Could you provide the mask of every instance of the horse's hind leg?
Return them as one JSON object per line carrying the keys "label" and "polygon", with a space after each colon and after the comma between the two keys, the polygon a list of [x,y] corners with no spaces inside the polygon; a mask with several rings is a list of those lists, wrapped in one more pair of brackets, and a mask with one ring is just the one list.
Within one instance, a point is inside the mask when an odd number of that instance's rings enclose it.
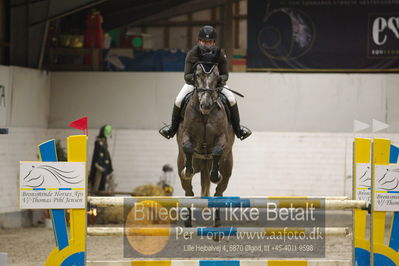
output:
{"label": "horse's hind leg", "polygon": [[201,171],[201,196],[209,196],[210,194],[210,170],[208,166],[208,162],[206,162]]}
{"label": "horse's hind leg", "polygon": [[229,182],[230,177],[232,173],[233,159],[231,151],[229,155],[228,154],[226,160],[223,161],[223,163],[220,168],[220,172],[222,176],[222,181],[217,185],[215,194],[213,195],[216,196],[223,196],[224,191],[226,190]]}
{"label": "horse's hind leg", "polygon": [[180,178],[182,186],[185,191],[185,196],[194,196],[193,188],[192,186],[192,182],[191,180],[183,179],[185,178]]}
{"label": "horse's hind leg", "polygon": [[[224,191],[227,189],[228,184],[232,171],[232,156],[227,156],[231,158],[229,158],[221,165],[220,170],[222,177],[222,178],[221,182],[217,185],[216,190],[214,196],[223,196]],[[215,214],[215,227],[221,226],[220,212],[220,208],[217,208]]]}
{"label": "horse's hind leg", "polygon": [[230,176],[226,176],[222,174],[223,178],[221,182],[217,185],[215,194],[214,195],[214,196],[218,196],[222,197],[224,192],[227,188]]}
{"label": "horse's hind leg", "polygon": [[[225,164],[223,164],[222,166],[221,164],[220,171],[222,176],[221,181],[217,184],[216,189],[214,196],[223,196],[223,192],[226,190],[231,173],[232,172],[225,171]],[[217,208],[215,212],[215,227],[217,227],[221,226],[220,209],[221,208]]]}
{"label": "horse's hind leg", "polygon": [[216,184],[220,183],[222,179],[222,175],[220,175],[219,170],[219,165],[220,159],[223,154],[223,152],[226,140],[224,135],[222,135],[218,140],[215,146],[212,151],[212,161],[213,159],[211,174],[210,178],[211,182],[215,183]]}
{"label": "horse's hind leg", "polygon": [[[177,162],[178,168],[178,173],[181,181],[182,187],[183,188],[185,192],[185,196],[194,196],[194,194],[192,184],[192,178],[188,178],[184,175],[184,171],[185,161],[184,154],[180,149],[178,156]],[[187,215],[186,214],[183,218],[185,227],[192,227],[192,223],[191,210],[189,207]]]}
{"label": "horse's hind leg", "polygon": [[[194,194],[192,184],[192,179],[183,178],[180,173],[180,178],[182,186],[185,191],[185,196],[194,196]],[[191,210],[192,209],[188,208],[188,214],[183,217],[182,217],[184,221],[184,226],[187,227],[192,227],[192,223]]]}

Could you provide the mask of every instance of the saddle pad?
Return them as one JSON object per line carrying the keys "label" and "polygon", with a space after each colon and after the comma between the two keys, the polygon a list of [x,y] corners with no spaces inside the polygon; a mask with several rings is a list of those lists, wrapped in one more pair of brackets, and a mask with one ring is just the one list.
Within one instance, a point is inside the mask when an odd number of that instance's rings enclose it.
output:
{"label": "saddle pad", "polygon": [[184,98],[182,102],[181,108],[181,112],[180,112],[182,120],[184,120],[185,108],[186,110],[187,105],[191,99],[193,94],[193,92],[191,92],[187,94]]}

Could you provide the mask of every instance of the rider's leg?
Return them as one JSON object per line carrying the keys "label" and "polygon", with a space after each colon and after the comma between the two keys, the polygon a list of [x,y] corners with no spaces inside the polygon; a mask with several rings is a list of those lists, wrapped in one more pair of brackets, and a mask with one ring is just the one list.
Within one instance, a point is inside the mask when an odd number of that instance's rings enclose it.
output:
{"label": "rider's leg", "polygon": [[177,96],[175,100],[175,106],[178,106],[176,107],[181,108],[181,105],[183,101],[187,94],[188,94],[194,90],[194,86],[189,84],[184,84],[181,90]]}
{"label": "rider's leg", "polygon": [[241,127],[240,122],[240,118],[237,101],[236,100],[234,94],[229,90],[227,85],[225,85],[221,92],[225,95],[229,102],[229,103],[231,114],[233,128],[236,135],[239,139],[243,140],[251,135],[252,133],[249,129],[245,127]]}
{"label": "rider's leg", "polygon": [[168,139],[172,138],[176,133],[177,131],[180,120],[180,116],[181,106],[182,102],[187,94],[194,90],[194,86],[185,83],[183,87],[177,96],[175,102],[172,113],[171,125],[162,128],[159,132],[161,135]]}

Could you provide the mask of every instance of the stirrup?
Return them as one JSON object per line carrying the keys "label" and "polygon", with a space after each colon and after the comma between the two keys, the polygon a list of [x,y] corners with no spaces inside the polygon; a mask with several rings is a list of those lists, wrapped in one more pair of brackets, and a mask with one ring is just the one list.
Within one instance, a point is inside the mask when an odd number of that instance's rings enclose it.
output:
{"label": "stirrup", "polygon": [[[160,134],[167,139],[169,139],[172,137],[167,133],[169,133],[170,129],[170,126],[168,125],[166,125],[162,127],[159,131]],[[168,132],[166,132],[167,130]]]}
{"label": "stirrup", "polygon": [[[244,126],[240,126],[240,134],[239,139],[242,140],[243,140],[249,137],[252,133],[252,131],[248,128]],[[243,132],[246,134],[241,134],[241,132]]]}

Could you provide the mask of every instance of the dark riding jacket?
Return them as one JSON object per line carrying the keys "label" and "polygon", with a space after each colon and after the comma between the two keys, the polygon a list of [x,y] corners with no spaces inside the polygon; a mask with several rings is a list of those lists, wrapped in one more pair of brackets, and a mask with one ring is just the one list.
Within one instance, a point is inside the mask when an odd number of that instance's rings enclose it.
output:
{"label": "dark riding jacket", "polygon": [[[188,52],[185,60],[184,77],[185,80],[187,84],[194,85],[193,76],[194,70],[193,66],[198,62],[201,61],[201,57],[200,53],[201,53],[198,43],[189,51]],[[224,86],[226,82],[228,79],[228,68],[227,64],[226,55],[224,51],[220,49],[214,63],[218,63],[217,64],[219,71],[219,78],[218,87],[220,86]]]}

